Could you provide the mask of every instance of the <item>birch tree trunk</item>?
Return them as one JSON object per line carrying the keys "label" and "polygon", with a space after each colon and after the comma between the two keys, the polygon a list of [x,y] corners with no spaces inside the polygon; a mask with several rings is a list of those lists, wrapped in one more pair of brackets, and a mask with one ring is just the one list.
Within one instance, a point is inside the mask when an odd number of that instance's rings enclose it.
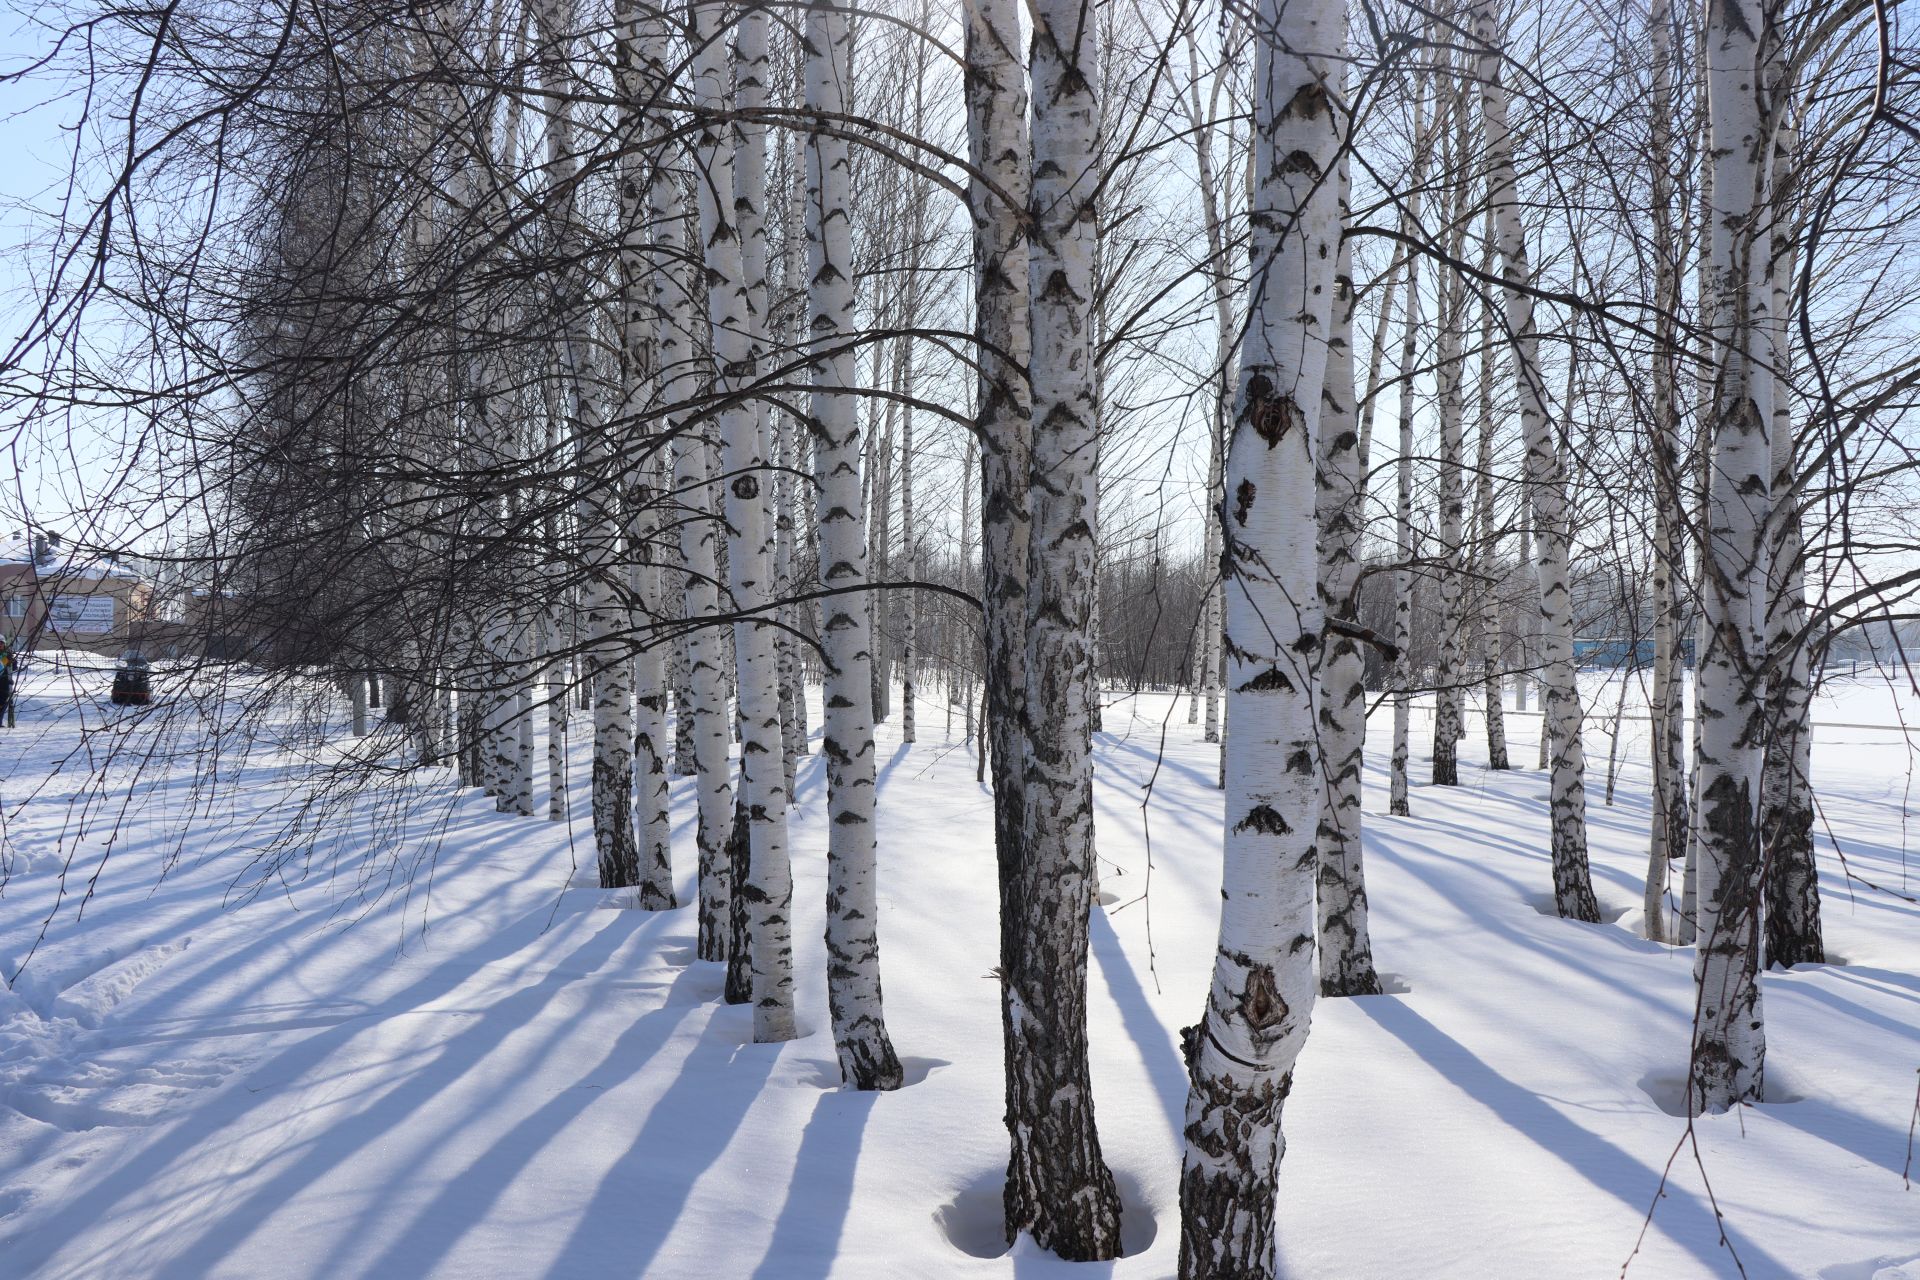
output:
{"label": "birch tree trunk", "polygon": [[1206,1013],[1188,1037],[1189,1093],[1181,1197],[1180,1275],[1185,1279],[1274,1276],[1276,1179],[1283,1146],[1281,1111],[1306,1034],[1313,1000],[1313,834],[1322,802],[1312,666],[1323,626],[1317,602],[1313,482],[1335,301],[1334,273],[1341,232],[1333,172],[1347,125],[1339,84],[1345,44],[1344,8],[1337,0],[1261,0],[1255,20],[1255,188],[1251,221],[1251,299],[1241,358],[1235,421],[1226,461],[1225,571],[1228,739],[1221,925]]}
{"label": "birch tree trunk", "polygon": [[1100,173],[1092,8],[1077,0],[1039,0],[1031,6],[1033,91],[1029,274],[1031,403],[1030,521],[1026,612],[1026,737],[1021,854],[1011,884],[1003,883],[1002,909],[1018,945],[1002,962],[1009,1037],[1007,1121],[1012,1143],[1005,1194],[1009,1233],[1027,1231],[1040,1246],[1072,1261],[1112,1258],[1119,1251],[1119,1197],[1097,1139],[1087,1053],[1088,916],[1094,855],[1089,726],[1096,524],[1095,497],[1094,245]]}
{"label": "birch tree trunk", "polygon": [[[1510,768],[1504,717],[1501,674],[1502,650],[1499,533],[1495,523],[1494,480],[1496,423],[1494,397],[1497,373],[1492,306],[1482,303],[1480,310],[1475,506],[1480,572],[1479,631],[1489,770],[1504,771]],[[1491,275],[1494,237],[1489,210],[1482,269]]]}
{"label": "birch tree trunk", "polygon": [[517,816],[532,816],[534,809],[534,757],[533,682],[537,669],[534,650],[535,627],[526,616],[517,616],[514,621],[513,647],[512,726],[514,735],[506,809]]}
{"label": "birch tree trunk", "polygon": [[1478,73],[1491,202],[1502,263],[1504,303],[1526,452],[1527,489],[1537,520],[1535,533],[1546,712],[1543,734],[1550,731],[1552,742],[1550,785],[1551,847],[1556,908],[1562,917],[1595,923],[1600,918],[1588,866],[1580,699],[1574,678],[1572,601],[1568,574],[1566,502],[1559,451],[1546,415],[1546,397],[1538,357],[1531,295],[1532,271],[1519,210],[1507,102],[1502,76],[1505,56],[1492,0],[1475,0],[1474,39],[1480,49]]}
{"label": "birch tree trunk", "polygon": [[[914,453],[913,405],[902,404],[900,456],[901,523],[904,556],[901,578],[910,583],[918,575],[917,552],[918,540],[915,522],[913,457]],[[901,602],[902,622],[901,635],[902,743],[911,744],[917,741],[916,694],[917,592],[908,591]]]}
{"label": "birch tree trunk", "polygon": [[[1364,656],[1356,638],[1343,634],[1326,636],[1320,662],[1318,719],[1325,793],[1318,820],[1317,922],[1320,962],[1320,995],[1332,997],[1380,993],[1371,950],[1362,857],[1362,780],[1367,705]],[[1316,464],[1316,520],[1319,547],[1318,586],[1320,608],[1325,618],[1347,618],[1361,566],[1360,553],[1366,518],[1362,490],[1363,462],[1357,432],[1352,334],[1355,304],[1350,249],[1342,238],[1334,272],[1331,337],[1328,344]],[[1340,162],[1336,179],[1340,217],[1343,226],[1350,179],[1345,161]]]}
{"label": "birch tree trunk", "polygon": [[[1198,57],[1190,28],[1185,37],[1190,86],[1184,102],[1192,135],[1208,254],[1215,332],[1214,367],[1211,374],[1214,390],[1210,430],[1202,571],[1214,575],[1220,560],[1221,482],[1224,443],[1232,415],[1236,329],[1233,302],[1234,283],[1229,271],[1226,221],[1213,153],[1213,110],[1203,110],[1198,97]],[[1222,599],[1219,581],[1210,581],[1203,599],[1199,633],[1195,642],[1195,702],[1205,699],[1204,742],[1217,743],[1220,739],[1220,686]],[[1215,97],[1230,83],[1224,71],[1214,77]],[[1195,722],[1197,706],[1190,705],[1189,722]]]}
{"label": "birch tree trunk", "polygon": [[[826,934],[829,1004],[843,1081],[855,1089],[894,1089],[902,1083],[902,1071],[884,1025],[878,952],[875,803],[876,753],[870,703],[870,615],[860,594],[827,597],[821,635],[826,658],[823,749],[828,781],[828,877]],[[807,137],[807,221],[812,429],[818,441],[815,456],[823,587],[858,587],[868,581],[866,537],[860,493],[860,415],[857,401],[847,390],[857,382],[857,342],[850,211],[851,189],[848,143],[816,131]],[[807,109],[830,116],[846,112],[851,50],[847,17],[831,0],[814,0],[807,10],[805,83]]]}
{"label": "birch tree trunk", "polygon": [[1771,37],[1769,15],[1757,0],[1709,0],[1706,37],[1714,205],[1708,240],[1715,360],[1701,602],[1707,641],[1699,662],[1699,861],[1695,976],[1698,993],[1690,1066],[1690,1110],[1713,1113],[1762,1096],[1765,1045],[1759,971],[1761,944],[1761,840],[1757,822],[1766,716],[1763,622],[1768,567],[1766,537],[1772,457],[1768,434],[1772,414],[1763,254],[1757,250],[1758,221],[1765,211],[1770,148],[1761,52]]}
{"label": "birch tree trunk", "polygon": [[[691,5],[695,51],[694,84],[705,173],[697,186],[718,390],[733,393],[753,385],[764,340],[763,319],[752,306],[753,279],[764,281],[764,238],[752,236],[739,214],[764,205],[764,124],[742,122],[738,129],[746,162],[737,176],[730,120],[722,5],[700,0]],[[759,621],[741,621],[733,627],[743,796],[750,829],[749,877],[735,888],[746,901],[750,924],[755,1042],[776,1042],[795,1038],[790,927],[791,890],[774,633]],[[729,580],[735,612],[753,615],[770,605],[773,567],[772,527],[763,494],[767,467],[764,435],[754,403],[735,400],[720,410]],[[758,5],[742,11],[737,26],[740,108],[751,112],[764,102],[767,13]],[[759,239],[758,272],[753,272],[743,253]]]}
{"label": "birch tree trunk", "polygon": [[[648,253],[651,182],[647,171],[664,160],[664,141],[650,159],[633,150],[622,156],[618,173],[622,224],[620,257],[623,435],[637,446],[626,464],[635,472],[627,528],[630,612],[659,617],[660,575],[653,559],[661,506],[661,487],[652,449],[636,439],[636,424],[644,418],[659,371],[657,296],[649,278],[655,264]],[[671,870],[671,825],[666,754],[666,672],[663,649],[650,642],[630,660],[633,706],[630,770],[637,790],[638,906],[648,911],[677,907]],[[657,16],[641,19],[632,0],[619,0],[615,7],[616,71],[623,133],[630,147],[639,142],[649,122],[642,112],[657,86],[650,82],[664,62],[665,33]]]}
{"label": "birch tree trunk", "polygon": [[[1805,547],[1788,374],[1791,351],[1788,324],[1797,269],[1797,226],[1786,194],[1793,184],[1798,131],[1784,121],[1775,133],[1770,247],[1772,358],[1772,491],[1775,496],[1770,590],[1766,615],[1769,657],[1768,710],[1761,793],[1760,828],[1764,838],[1766,953],[1769,967],[1825,962],[1820,900],[1813,840],[1814,815],[1811,783],[1812,677],[1806,636]],[[1785,98],[1786,85],[1775,86],[1776,101]]]}
{"label": "birch tree trunk", "polygon": [[569,705],[564,648],[561,641],[561,624],[557,611],[549,610],[543,621],[543,634],[548,654],[545,682],[548,804],[547,813],[549,821],[564,822],[568,820],[567,779],[567,750]]}
{"label": "birch tree trunk", "polygon": [[1389,766],[1389,813],[1396,816],[1410,816],[1409,781],[1411,698],[1412,608],[1414,585],[1412,563],[1417,551],[1412,523],[1414,426],[1413,374],[1419,323],[1419,293],[1411,287],[1408,294],[1401,353],[1396,468],[1395,542],[1397,562],[1394,572],[1394,651],[1389,676],[1392,699],[1392,735]]}
{"label": "birch tree trunk", "polygon": [[[1408,767],[1409,759],[1413,576],[1410,563],[1415,553],[1412,528],[1413,378],[1419,331],[1418,257],[1408,258],[1407,284],[1398,370],[1398,445],[1396,459],[1395,547],[1399,562],[1394,573],[1394,654],[1389,671],[1389,686],[1392,691],[1392,735],[1389,765],[1389,813],[1396,816],[1410,816]],[[1418,235],[1433,131],[1440,125],[1437,104],[1431,121],[1426,116],[1425,87],[1416,83],[1414,110],[1415,149],[1402,216],[1402,230]]]}
{"label": "birch tree trunk", "polygon": [[[670,676],[673,694],[674,722],[673,759],[675,776],[690,777],[698,773],[694,742],[694,719],[691,709],[691,665],[688,658],[688,639],[683,633],[676,639],[670,659]],[[676,545],[672,549],[675,561],[668,571],[668,577],[678,591],[683,587],[686,571]],[[676,442],[675,455],[679,452]]]}
{"label": "birch tree trunk", "polygon": [[[1441,606],[1430,782],[1437,786],[1458,786],[1458,745],[1463,735],[1463,691],[1466,682],[1464,589],[1464,375],[1463,332],[1466,321],[1466,285],[1458,272],[1448,272],[1441,280],[1436,366],[1439,431],[1439,579]],[[1442,168],[1451,173],[1462,173],[1469,140],[1468,114],[1464,97],[1450,72],[1444,72],[1437,114],[1452,126],[1452,141]],[[1467,216],[1465,181],[1459,181],[1447,202],[1447,228],[1443,244],[1450,259],[1458,261],[1464,256]]]}
{"label": "birch tree trunk", "polygon": [[[696,766],[698,892],[696,956],[704,961],[726,961],[733,882],[728,846],[735,806],[730,770],[730,728],[723,672],[726,659],[723,632],[707,621],[719,613],[716,543],[720,535],[710,507],[707,444],[677,413],[666,423],[673,439],[674,512],[679,531],[681,617],[686,621],[687,694],[679,711],[689,726],[690,758]],[[696,331],[704,323],[679,263],[688,253],[684,200],[679,182],[665,167],[655,167],[650,197],[662,261],[655,270],[660,366],[667,405],[687,404],[703,380]]]}
{"label": "birch tree trunk", "polygon": [[[631,626],[616,579],[621,533],[619,515],[609,494],[617,465],[611,427],[601,420],[594,392],[589,386],[587,336],[572,329],[588,322],[575,315],[563,340],[564,374],[573,398],[575,434],[584,452],[583,464],[602,480],[583,502],[581,536],[589,567],[583,583],[583,602],[590,660],[595,724],[591,804],[601,887],[627,888],[639,883],[640,871],[632,820],[632,686],[624,639]],[[559,217],[561,238],[571,249],[563,258],[578,262],[583,237],[574,203],[580,163],[568,97],[573,91],[570,48],[573,19],[562,0],[543,0],[534,10],[539,32],[539,64],[544,87],[555,99],[545,119],[549,180],[562,195]],[[585,299],[568,299],[569,307],[579,307]]]}
{"label": "birch tree trunk", "polygon": [[[874,581],[884,584],[892,580],[891,549],[893,472],[892,462],[895,445],[895,422],[899,407],[898,400],[888,399],[882,412],[882,426],[875,444],[868,487],[872,516],[870,523]],[[869,594],[873,655],[871,694],[874,721],[883,723],[891,715],[891,626],[892,592],[883,588]],[[897,338],[891,345],[893,351],[889,389],[901,394],[910,380],[901,366],[911,359],[911,344]]]}
{"label": "birch tree trunk", "polygon": [[1652,787],[1648,867],[1643,905],[1648,939],[1658,942],[1678,941],[1677,931],[1667,919],[1666,904],[1672,864],[1684,854],[1687,814],[1681,755],[1684,675],[1680,666],[1680,598],[1678,577],[1685,569],[1678,537],[1685,524],[1681,503],[1679,431],[1674,363],[1676,315],[1681,300],[1679,246],[1675,241],[1670,210],[1673,185],[1668,166],[1672,150],[1672,12],[1669,0],[1653,0],[1648,20],[1652,59],[1650,163],[1650,212],[1653,220],[1655,263],[1654,300],[1655,339],[1650,372],[1649,451],[1652,463],[1655,502],[1652,575],[1654,659],[1650,697]]}

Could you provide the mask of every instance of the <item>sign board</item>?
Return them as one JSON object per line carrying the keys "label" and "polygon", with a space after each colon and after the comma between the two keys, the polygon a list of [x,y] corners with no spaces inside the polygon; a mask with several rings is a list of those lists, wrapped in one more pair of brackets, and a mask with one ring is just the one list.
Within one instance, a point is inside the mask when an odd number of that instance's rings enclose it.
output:
{"label": "sign board", "polygon": [[66,593],[53,595],[48,602],[47,621],[49,628],[59,634],[107,634],[114,629],[114,597],[109,594],[78,594]]}

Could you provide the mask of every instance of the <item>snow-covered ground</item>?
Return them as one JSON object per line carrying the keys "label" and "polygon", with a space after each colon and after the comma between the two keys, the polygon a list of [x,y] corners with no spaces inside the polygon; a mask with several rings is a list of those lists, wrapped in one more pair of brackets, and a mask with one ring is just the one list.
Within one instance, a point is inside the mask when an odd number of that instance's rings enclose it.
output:
{"label": "snow-covered ground", "polygon": [[[51,921],[0,1014],[0,1277],[766,1277],[1168,1276],[1173,1270],[1184,1075],[1176,1035],[1201,1012],[1218,902],[1219,806],[1213,753],[1171,697],[1146,695],[1108,708],[1096,782],[1104,899],[1093,921],[1092,1040],[1100,1133],[1127,1200],[1126,1259],[1076,1268],[997,1239],[1003,1152],[990,810],[970,753],[928,703],[916,747],[882,730],[882,941],[888,1020],[912,1084],[894,1095],[841,1093],[826,1021],[822,950],[824,776],[817,756],[802,769],[794,839],[801,1040],[751,1045],[747,1010],[720,1004],[720,967],[692,961],[692,911],[640,914],[593,885],[584,804],[571,827],[498,815],[478,792],[453,796],[444,775],[397,779],[352,807],[311,865],[272,869],[273,835],[302,799],[301,777],[345,744],[256,742],[245,761],[185,757],[168,771],[135,768],[146,721],[90,705],[85,718],[117,727],[83,744],[68,684],[47,670],[29,674],[19,730],[0,734],[5,862],[0,957],[9,974]],[[1550,915],[1543,774],[1487,774],[1477,715],[1459,789],[1415,788],[1411,819],[1384,816],[1384,774],[1368,772],[1367,845],[1376,955],[1392,994],[1320,1003],[1286,1116],[1280,1243],[1286,1275],[1312,1278],[1517,1277],[1737,1275],[1844,1280],[1920,1276],[1920,1188],[1903,1188],[1920,1061],[1920,852],[1909,867],[1912,750],[1898,731],[1822,729],[1815,755],[1826,832],[1840,840],[1851,882],[1825,842],[1826,936],[1840,963],[1766,976],[1769,1102],[1694,1124],[1677,1115],[1691,1008],[1689,955],[1638,938],[1647,815],[1645,765],[1626,721],[1615,804],[1601,805],[1611,695],[1598,693],[1589,739],[1595,882],[1610,923],[1586,927]],[[1821,720],[1890,726],[1920,700],[1863,677],[1822,697]],[[681,900],[693,899],[692,794],[674,783]],[[1532,764],[1538,716],[1509,720],[1517,763]],[[85,779],[110,741],[131,749],[98,792]],[[113,821],[122,832],[82,914],[75,913]],[[62,832],[80,850],[61,892]],[[355,851],[401,839],[399,863]],[[168,730],[183,749],[199,731],[190,715]]]}

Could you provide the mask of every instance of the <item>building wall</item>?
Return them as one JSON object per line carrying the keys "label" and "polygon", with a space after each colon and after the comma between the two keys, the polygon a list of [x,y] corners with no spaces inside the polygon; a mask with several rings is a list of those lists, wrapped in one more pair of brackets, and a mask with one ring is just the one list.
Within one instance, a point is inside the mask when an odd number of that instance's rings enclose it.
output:
{"label": "building wall", "polygon": [[[152,590],[142,581],[121,575],[49,572],[44,574],[30,562],[0,562],[0,630],[14,647],[24,650],[72,648],[113,655],[127,648],[137,624],[145,621],[152,605]],[[97,620],[83,616],[90,611],[84,601],[103,600],[110,601],[110,618],[102,607]],[[79,615],[77,625],[61,626],[61,620]]]}

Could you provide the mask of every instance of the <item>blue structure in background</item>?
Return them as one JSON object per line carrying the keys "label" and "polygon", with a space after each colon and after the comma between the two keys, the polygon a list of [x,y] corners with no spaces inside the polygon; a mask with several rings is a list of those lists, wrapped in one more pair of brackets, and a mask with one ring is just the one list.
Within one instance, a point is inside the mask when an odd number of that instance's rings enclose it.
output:
{"label": "blue structure in background", "polygon": [[1582,668],[1635,669],[1652,665],[1655,653],[1655,644],[1651,638],[1636,641],[1628,638],[1599,637],[1595,638],[1576,638],[1573,643],[1575,665]]}

